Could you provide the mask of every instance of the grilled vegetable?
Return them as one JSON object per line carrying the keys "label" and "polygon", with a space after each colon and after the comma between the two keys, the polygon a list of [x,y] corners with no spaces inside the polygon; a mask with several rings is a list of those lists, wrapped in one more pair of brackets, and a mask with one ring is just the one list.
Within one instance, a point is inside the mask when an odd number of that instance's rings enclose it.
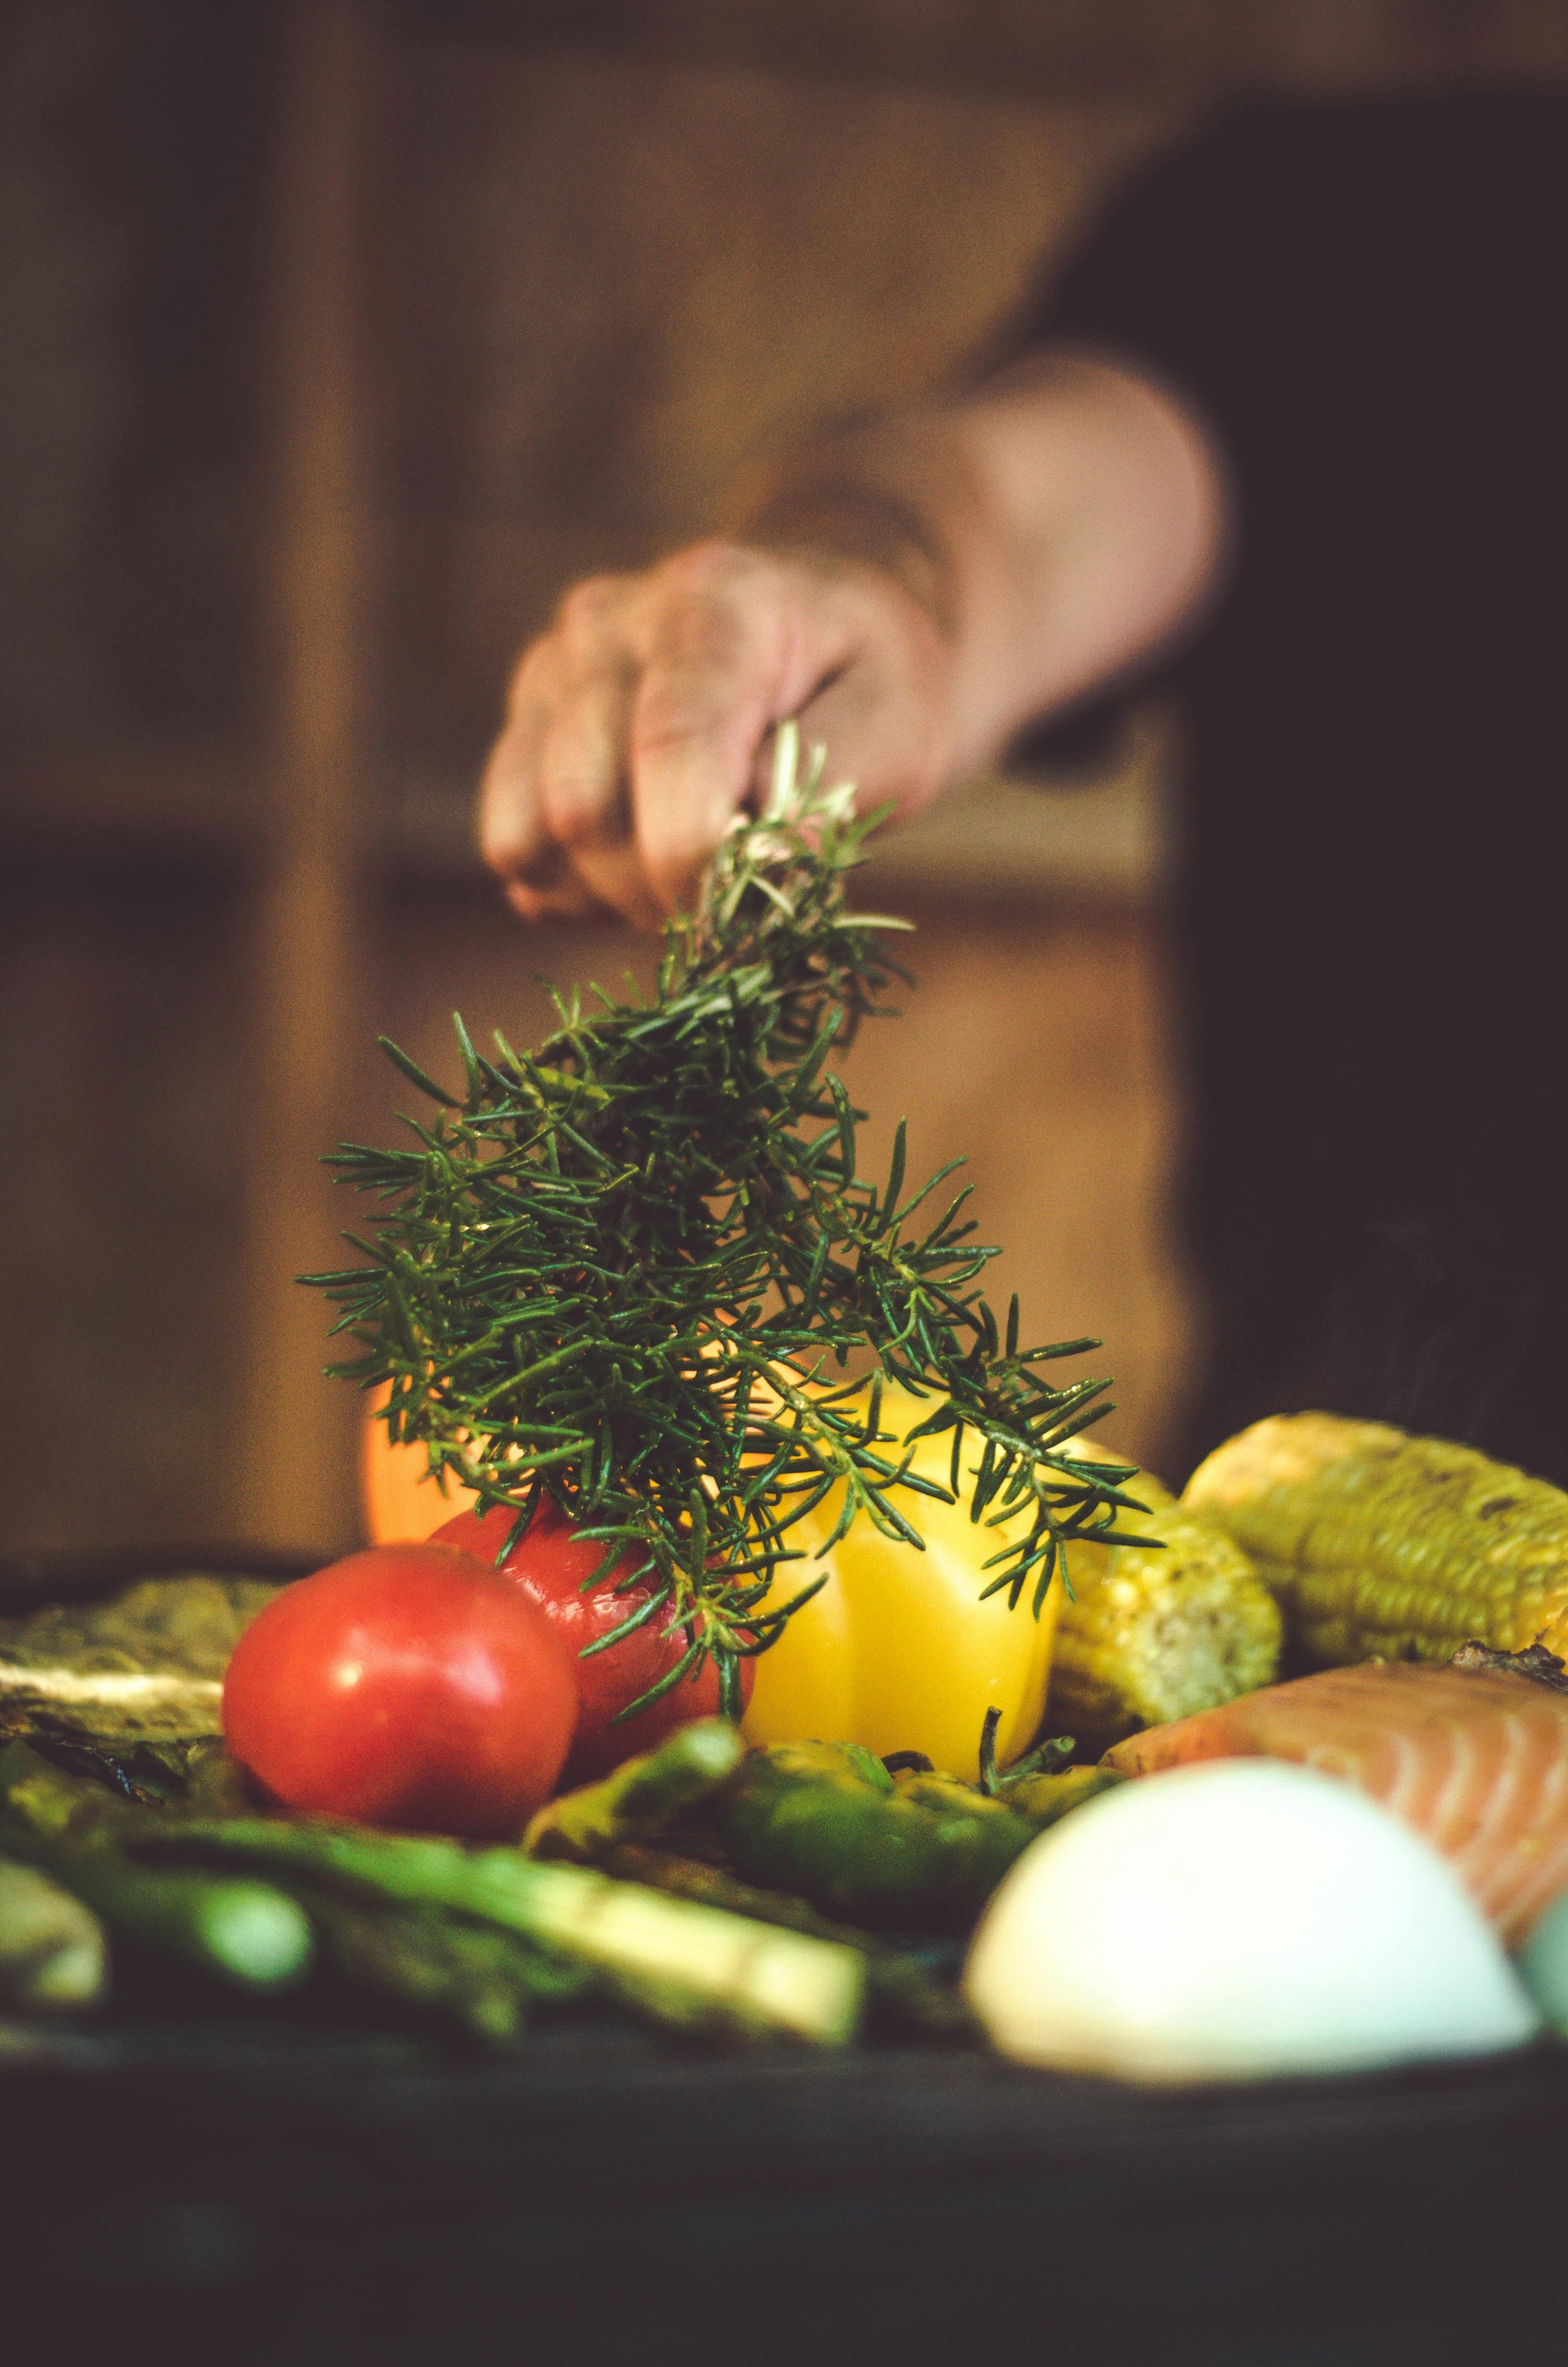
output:
{"label": "grilled vegetable", "polygon": [[107,1985],[108,1961],[102,1927],[88,1908],[34,1866],[0,1859],[0,2011],[51,2013],[77,2011],[99,2002]]}
{"label": "grilled vegetable", "polygon": [[[825,1735],[851,1738],[875,1752],[916,1748],[939,1764],[973,1775],[975,1739],[988,1706],[1003,1714],[997,1748],[1005,1758],[1026,1748],[1041,1724],[1062,1587],[1055,1575],[1033,1617],[1037,1569],[1015,1609],[991,1562],[1028,1532],[1032,1505],[995,1525],[971,1517],[983,1442],[971,1438],[959,1454],[958,1501],[923,1500],[917,1511],[923,1550],[868,1521],[858,1522],[817,1560],[844,1512],[844,1490],[838,1488],[801,1521],[793,1539],[808,1558],[786,1564],[774,1586],[786,1599],[812,1580],[826,1580],[757,1661],[755,1692],[744,1725],[749,1739],[766,1746]],[[887,1451],[902,1462],[904,1439],[933,1412],[933,1400],[890,1385],[881,1391],[881,1422],[899,1441]],[[946,1489],[954,1473],[951,1431],[921,1438],[909,1450],[913,1476],[931,1488]],[[1097,1549],[1074,1541],[1067,1557],[1074,1580]]]}
{"label": "grilled vegetable", "polygon": [[299,1892],[332,1965],[342,1979],[425,2010],[444,2014],[481,2041],[501,2044],[519,2034],[535,2005],[568,2002],[594,1990],[597,1981],[592,1967],[545,1953],[517,1935],[427,1909],[351,1898],[318,1886]]}
{"label": "grilled vegetable", "polygon": [[194,1573],[133,1581],[100,1603],[48,1604],[0,1617],[0,1732],[87,1740],[111,1737],[127,1750],[218,1733],[221,1682],[229,1658],[246,1625],[279,1591],[278,1585],[261,1579]]}
{"label": "grilled vegetable", "polygon": [[722,1836],[737,1869],[749,1880],[797,1892],[831,1915],[875,1926],[915,1931],[955,1929],[972,1918],[1010,1865],[1034,1838],[1036,1827],[997,1799],[989,1799],[952,1778],[927,1773],[892,1778],[870,1753],[851,1744],[790,1744],[752,1753],[722,1797],[720,1819]]}
{"label": "grilled vegetable", "polygon": [[232,1986],[260,1991],[290,1986],[309,1969],[313,1945],[310,1924],[295,1899],[260,1879],[182,1870],[172,1874],[149,1870],[125,1855],[122,1844],[144,1825],[157,1828],[160,1816],[115,1798],[97,1783],[58,1771],[23,1742],[0,1750],[0,1846],[7,1854],[39,1866],[116,1931],[155,1951],[182,1959]]}
{"label": "grilled vegetable", "polygon": [[1315,1665],[1343,1665],[1372,1657],[1446,1662],[1469,1637],[1506,1652],[1540,1642],[1559,1654],[1568,1650],[1568,1493],[1471,1449],[1374,1423],[1312,1412],[1261,1421],[1215,1451],[1192,1477],[1183,1501],[1215,1521],[1246,1551],[1284,1610],[1292,1643]]}
{"label": "grilled vegetable", "polygon": [[663,2023],[736,2036],[792,2036],[824,2044],[845,2044],[858,2029],[864,1999],[865,1965],[852,1951],[675,1899],[574,1866],[533,1863],[510,1848],[469,1851],[447,1840],[389,1835],[347,1825],[253,1818],[214,1821],[148,1818],[139,1831],[143,1852],[175,1852],[258,1868],[282,1883],[301,1883],[360,1900],[434,1910],[518,1936],[544,1953],[592,1969],[600,1987]]}
{"label": "grilled vegetable", "polygon": [[[62,1772],[19,1742],[0,1752],[0,1848],[43,1866],[113,1925],[242,1986],[274,1987],[298,1976],[310,1959],[314,1924],[337,1971],[350,1980],[450,2014],[481,2037],[507,2038],[534,2004],[602,1992],[667,2025],[734,2036],[789,2036],[831,2045],[846,2042],[859,2026],[868,1978],[865,1957],[818,1936],[780,1930],[572,1866],[532,1864],[513,1849],[471,1851],[449,1840],[389,1836],[363,1827],[250,1816],[215,1818],[139,1806],[86,1779]],[[200,1772],[221,1795],[231,1770],[214,1755]]]}
{"label": "grilled vegetable", "polygon": [[994,1752],[997,1713],[988,1711],[980,1744],[980,1792],[1000,1801],[1040,1832],[1059,1821],[1062,1817],[1125,1779],[1116,1771],[1105,1765],[1065,1767],[1060,1762],[1072,1757],[1077,1744],[1071,1735],[1046,1738],[1004,1773],[997,1770]]}
{"label": "grilled vegetable", "polygon": [[162,1954],[176,1956],[233,1987],[262,1992],[293,1986],[308,1971],[313,1952],[311,1925],[300,1905],[283,1891],[265,1882],[196,1872],[155,1873],[131,1863],[113,1848],[97,1846],[49,1853],[44,1861],[50,1872],[115,1930]]}
{"label": "grilled vegetable", "polygon": [[[1123,1515],[1121,1524],[1157,1543],[1076,1546],[1070,1560],[1075,1600],[1063,1603],[1059,1617],[1046,1723],[1096,1754],[1128,1734],[1217,1704],[1274,1682],[1283,1633],[1279,1610],[1241,1549],[1214,1523],[1168,1501],[1147,1514]],[[1136,1486],[1153,1493],[1146,1477]]]}
{"label": "grilled vegetable", "polygon": [[858,1927],[838,1923],[821,1915],[803,1899],[741,1881],[720,1868],[672,1851],[642,1842],[618,1846],[606,1860],[606,1869],[621,1878],[667,1891],[673,1896],[854,1948],[865,1957],[869,2004],[890,2022],[930,2035],[960,2035],[972,2028],[969,2012],[956,1993],[936,1979],[909,1953]]}
{"label": "grilled vegetable", "polygon": [[562,1795],[540,1809],[528,1826],[524,1845],[529,1857],[598,1863],[619,1844],[644,1839],[712,1795],[732,1775],[746,1751],[737,1730],[727,1722],[711,1718],[681,1728],[652,1752],[626,1761],[605,1780]]}

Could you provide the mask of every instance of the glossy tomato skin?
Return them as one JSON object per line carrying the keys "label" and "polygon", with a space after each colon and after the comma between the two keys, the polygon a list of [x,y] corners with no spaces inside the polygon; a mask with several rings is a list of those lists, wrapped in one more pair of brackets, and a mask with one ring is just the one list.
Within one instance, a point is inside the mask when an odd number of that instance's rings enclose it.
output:
{"label": "glossy tomato skin", "polygon": [[[618,1594],[615,1587],[634,1564],[625,1558],[585,1593],[581,1590],[603,1559],[603,1545],[582,1540],[568,1517],[547,1500],[537,1510],[528,1533],[501,1568],[551,1620],[574,1658],[582,1710],[566,1774],[571,1782],[587,1781],[658,1743],[683,1725],[719,1713],[718,1674],[710,1660],[646,1710],[619,1725],[615,1716],[676,1664],[687,1648],[685,1635],[663,1636],[660,1614],[606,1650],[585,1659],[581,1649],[619,1625],[649,1598],[643,1583]],[[431,1541],[461,1549],[494,1568],[517,1515],[504,1507],[483,1513],[470,1512],[441,1525]],[[742,1662],[742,1695],[750,1697],[753,1664]]]}
{"label": "glossy tomato skin", "polygon": [[579,1701],[572,1659],[554,1627],[513,1585],[447,1546],[403,1544],[356,1554],[282,1590],[243,1635],[229,1666],[223,1693],[223,1727],[230,1752],[287,1806],[410,1829],[511,1840],[556,1785],[574,1733]]}

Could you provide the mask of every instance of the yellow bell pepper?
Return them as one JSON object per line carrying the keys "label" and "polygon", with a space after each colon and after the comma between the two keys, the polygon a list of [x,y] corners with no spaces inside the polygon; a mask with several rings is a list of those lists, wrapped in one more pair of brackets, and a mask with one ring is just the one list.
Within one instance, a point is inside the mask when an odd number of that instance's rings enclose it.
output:
{"label": "yellow bell pepper", "polygon": [[[985,1711],[1001,1710],[995,1751],[1003,1763],[1021,1754],[1035,1738],[1044,1710],[1062,1586],[1053,1580],[1037,1622],[1030,1614],[1028,1594],[1011,1611],[1006,1591],[978,1599],[997,1572],[982,1568],[1030,1518],[1026,1508],[997,1527],[971,1523],[967,1500],[951,1505],[909,1493],[897,1501],[925,1542],[924,1552],[879,1533],[863,1513],[826,1557],[827,1584],[790,1620],[778,1642],[756,1660],[756,1683],[742,1731],[756,1745],[816,1738],[855,1741],[880,1754],[906,1750],[922,1751],[940,1769],[973,1779]],[[809,1557],[784,1565],[773,1583],[786,1601],[824,1566],[812,1558],[835,1525],[843,1503],[839,1489],[790,1533],[790,1544]],[[902,1438],[932,1410],[931,1401],[886,1385],[881,1425]],[[950,1475],[951,1434],[918,1443],[913,1469],[946,1488]],[[971,1481],[979,1447],[966,1436],[964,1464]]]}

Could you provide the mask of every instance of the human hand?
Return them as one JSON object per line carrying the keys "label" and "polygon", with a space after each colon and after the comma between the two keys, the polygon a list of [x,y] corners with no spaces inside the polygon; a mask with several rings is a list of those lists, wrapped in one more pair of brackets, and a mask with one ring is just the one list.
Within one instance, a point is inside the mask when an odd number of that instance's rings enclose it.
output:
{"label": "human hand", "polygon": [[771,727],[797,715],[804,740],[826,744],[831,776],[857,781],[862,811],[891,801],[903,812],[930,801],[951,766],[953,651],[938,619],[890,570],[809,549],[775,550],[714,542],[687,549],[643,574],[591,578],[568,593],[551,628],[525,652],[512,682],[507,723],[490,758],[479,801],[481,850],[524,917],[575,916],[607,906],[648,928],[692,900],[703,869],[734,812],[765,788]]}

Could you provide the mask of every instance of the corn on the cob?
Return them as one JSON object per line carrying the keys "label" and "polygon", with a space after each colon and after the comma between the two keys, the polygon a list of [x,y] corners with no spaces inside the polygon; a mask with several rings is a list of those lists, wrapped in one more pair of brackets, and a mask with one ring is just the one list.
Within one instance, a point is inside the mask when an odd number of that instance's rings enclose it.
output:
{"label": "corn on the cob", "polygon": [[1097,1751],[1142,1727],[1176,1718],[1269,1684],[1277,1672],[1283,1623],[1272,1597],[1253,1573],[1247,1557],[1217,1525],[1187,1511],[1140,1473],[1132,1490],[1156,1501],[1151,1513],[1121,1516],[1131,1534],[1162,1540],[1159,1546],[1072,1546],[1068,1560],[1075,1600],[1063,1599],[1059,1616],[1046,1716],[1047,1730],[1073,1734],[1081,1746]]}
{"label": "corn on the cob", "polygon": [[1247,1552],[1284,1609],[1292,1642],[1314,1665],[1345,1665],[1373,1657],[1446,1662],[1469,1637],[1500,1650],[1519,1651],[1540,1639],[1554,1653],[1568,1652],[1568,1493],[1468,1447],[1407,1433],[1387,1425],[1312,1412],[1265,1419],[1217,1449],[1193,1475],[1183,1501],[1220,1523]]}

